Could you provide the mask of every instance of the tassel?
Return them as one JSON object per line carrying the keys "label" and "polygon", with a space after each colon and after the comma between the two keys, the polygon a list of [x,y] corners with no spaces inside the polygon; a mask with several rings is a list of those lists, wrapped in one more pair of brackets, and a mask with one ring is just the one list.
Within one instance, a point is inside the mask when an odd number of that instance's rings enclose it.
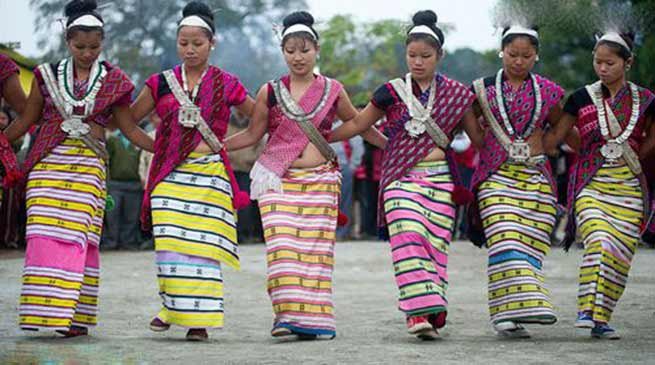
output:
{"label": "tassel", "polygon": [[470,169],[475,167],[477,163],[476,162],[477,152],[473,146],[469,146],[467,149],[461,152],[454,155],[457,163],[466,167]]}
{"label": "tassel", "polygon": [[250,204],[250,198],[248,193],[241,190],[238,184],[232,167],[228,157],[225,149],[221,149],[220,153],[229,178],[233,194],[233,199],[232,204],[234,209],[238,210],[242,209],[246,207]]}
{"label": "tassel", "polygon": [[337,225],[340,227],[346,226],[348,224],[349,220],[347,216],[343,212],[339,210],[338,213],[337,221]]}
{"label": "tassel", "polygon": [[452,193],[451,194],[453,201],[456,205],[465,205],[471,203],[474,199],[472,192],[460,185],[456,185]]}
{"label": "tassel", "polygon": [[234,196],[233,201],[233,205],[235,209],[239,210],[247,207],[251,203],[250,196],[246,192],[238,190]]}
{"label": "tassel", "polygon": [[6,175],[3,179],[3,186],[9,189],[19,185],[19,183],[23,181],[23,179],[24,175],[19,171],[15,171],[11,170],[13,171],[8,171]]}

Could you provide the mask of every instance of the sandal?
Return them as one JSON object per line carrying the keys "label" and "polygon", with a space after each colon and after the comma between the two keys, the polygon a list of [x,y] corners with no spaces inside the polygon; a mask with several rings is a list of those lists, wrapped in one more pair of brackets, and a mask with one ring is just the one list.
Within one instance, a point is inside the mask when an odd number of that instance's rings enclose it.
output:
{"label": "sandal", "polygon": [[187,331],[186,338],[189,341],[207,341],[208,339],[208,334],[205,328],[197,328],[195,329],[190,329]]}
{"label": "sandal", "polygon": [[74,325],[71,325],[69,329],[67,330],[56,330],[56,332],[62,335],[66,338],[69,338],[83,336],[87,336],[88,334],[88,328]]}

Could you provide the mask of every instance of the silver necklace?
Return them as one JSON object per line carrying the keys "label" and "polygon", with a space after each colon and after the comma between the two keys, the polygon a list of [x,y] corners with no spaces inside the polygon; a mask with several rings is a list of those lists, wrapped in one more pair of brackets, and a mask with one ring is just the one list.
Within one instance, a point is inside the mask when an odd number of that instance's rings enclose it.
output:
{"label": "silver necklace", "polygon": [[[405,123],[404,127],[405,129],[411,137],[416,138],[421,135],[426,131],[426,123],[430,120],[432,111],[436,100],[436,78],[433,77],[430,88],[427,106],[424,108],[419,108],[420,102],[415,103],[411,101],[407,106],[410,117],[409,121]],[[411,73],[407,73],[405,79],[405,87],[407,98],[415,98],[413,93]]]}
{"label": "silver necklace", "polygon": [[190,93],[187,76],[185,68],[185,64],[182,64],[182,71],[181,71],[183,82],[183,87],[184,91],[187,95],[191,95],[190,99],[193,104],[199,92],[200,86],[204,78],[208,71],[208,67],[203,71],[200,77],[197,81],[192,91]]}
{"label": "silver necklace", "polygon": [[[533,89],[535,96],[535,106],[534,113],[529,125],[525,129],[522,135],[517,137],[517,142],[521,143],[531,135],[535,127],[541,116],[542,110],[542,97],[539,85],[534,74],[530,73]],[[510,137],[515,135],[515,132],[505,108],[505,99],[502,87],[502,81],[503,69],[500,69],[497,74],[495,83],[496,95],[496,100],[501,118]],[[515,96],[514,93],[512,93],[512,102]]]}
{"label": "silver necklace", "polygon": [[70,58],[59,63],[57,70],[58,75],[57,79],[58,89],[65,103],[64,107],[68,114],[73,114],[74,108],[84,108],[84,115],[90,115],[93,109],[97,95],[102,85],[102,82],[107,73],[106,69],[97,59],[93,64],[90,70],[87,88],[83,97],[79,99],[75,98],[74,85],[75,80],[74,77],[73,60]]}
{"label": "silver necklace", "polygon": [[598,116],[598,120],[601,133],[606,142],[601,148],[601,154],[607,159],[611,161],[615,161],[623,156],[623,145],[629,138],[632,134],[639,118],[640,102],[638,87],[632,82],[628,82],[632,99],[632,106],[631,115],[627,126],[618,136],[613,138],[610,133],[610,121],[620,128],[620,126],[616,117],[607,101],[603,101],[602,92],[602,83],[599,81],[588,87],[592,92],[589,93],[597,110]]}

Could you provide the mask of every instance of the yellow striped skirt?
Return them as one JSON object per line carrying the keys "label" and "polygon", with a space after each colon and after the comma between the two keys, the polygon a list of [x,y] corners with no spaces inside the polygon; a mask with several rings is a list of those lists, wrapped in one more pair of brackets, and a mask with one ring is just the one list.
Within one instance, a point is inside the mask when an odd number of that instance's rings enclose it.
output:
{"label": "yellow striped skirt", "polygon": [[232,204],[232,193],[229,177],[219,154],[205,155],[192,152],[186,160],[154,188],[151,196],[154,238],[158,271],[159,293],[162,299],[162,307],[157,317],[166,323],[188,328],[221,328],[224,321],[223,298],[222,262],[236,269],[240,268],[236,235],[236,216]]}
{"label": "yellow striped skirt", "polygon": [[578,227],[585,249],[580,270],[578,297],[578,311],[591,315],[594,321],[600,323],[608,323],[617,304],[625,289],[631,264],[640,236],[640,229],[643,222],[643,196],[639,180],[625,164],[620,166],[605,164],[596,174],[576,198],[575,211]]}

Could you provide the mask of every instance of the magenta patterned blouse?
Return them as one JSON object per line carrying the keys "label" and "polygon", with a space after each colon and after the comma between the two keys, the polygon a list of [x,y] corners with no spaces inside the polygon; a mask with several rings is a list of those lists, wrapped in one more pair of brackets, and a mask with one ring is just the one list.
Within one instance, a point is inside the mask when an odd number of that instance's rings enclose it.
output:
{"label": "magenta patterned blouse", "polygon": [[[160,182],[185,160],[189,154],[200,144],[202,137],[199,131],[195,128],[185,128],[178,122],[179,104],[172,93],[163,74],[159,73],[151,76],[146,83],[156,104],[155,110],[162,120],[157,130],[155,144],[155,151],[149,173],[148,184],[144,196],[141,218],[144,229],[149,229],[151,223],[150,206],[150,194],[156,185]],[[200,107],[202,116],[219,139],[223,140],[226,134],[232,106],[240,105],[245,102],[248,94],[245,88],[237,77],[214,66],[210,66],[201,83],[195,104]],[[176,65],[173,70],[178,82],[182,85],[181,65]],[[229,161],[224,150],[221,152],[226,168],[230,170]]]}
{"label": "magenta patterned blouse", "polygon": [[[532,121],[535,108],[535,97],[531,77],[525,80],[513,97],[509,97],[512,92],[512,86],[503,78],[502,88],[505,96],[507,113],[512,126],[517,133],[522,133]],[[498,141],[492,132],[488,122],[482,117],[482,127],[485,132],[485,137],[482,149],[480,151],[480,162],[473,176],[471,185],[474,192],[477,190],[478,186],[494,173],[508,159],[508,154]],[[541,91],[542,99],[542,108],[540,118],[536,122],[535,129],[543,129],[552,108],[560,102],[564,95],[564,90],[557,84],[539,75],[535,75],[536,79]],[[495,77],[488,77],[484,80],[488,101],[492,112],[498,122],[503,125],[496,97]],[[549,181],[554,193],[556,188],[553,179],[549,161],[538,167]]]}

